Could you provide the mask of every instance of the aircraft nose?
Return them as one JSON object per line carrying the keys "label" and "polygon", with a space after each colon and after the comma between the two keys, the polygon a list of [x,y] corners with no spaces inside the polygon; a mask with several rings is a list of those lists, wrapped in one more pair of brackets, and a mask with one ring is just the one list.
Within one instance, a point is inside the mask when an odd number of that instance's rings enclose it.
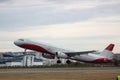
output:
{"label": "aircraft nose", "polygon": [[17,41],[14,41],[14,44],[17,45]]}
{"label": "aircraft nose", "polygon": [[14,44],[18,46],[20,45],[20,43],[17,39],[15,42],[14,40]]}

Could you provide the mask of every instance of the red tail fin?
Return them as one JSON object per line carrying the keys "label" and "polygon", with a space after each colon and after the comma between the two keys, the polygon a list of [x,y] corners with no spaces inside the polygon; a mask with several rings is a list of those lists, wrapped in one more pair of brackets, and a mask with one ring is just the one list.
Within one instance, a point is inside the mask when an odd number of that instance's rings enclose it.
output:
{"label": "red tail fin", "polygon": [[105,50],[112,51],[114,47],[114,44],[111,44],[105,48]]}

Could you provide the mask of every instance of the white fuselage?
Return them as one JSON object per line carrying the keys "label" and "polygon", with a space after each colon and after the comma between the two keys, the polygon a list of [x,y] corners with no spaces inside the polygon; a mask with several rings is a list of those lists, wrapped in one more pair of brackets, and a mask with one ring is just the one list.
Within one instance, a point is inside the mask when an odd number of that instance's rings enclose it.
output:
{"label": "white fuselage", "polygon": [[[60,48],[54,47],[49,45],[33,42],[32,41],[25,39],[20,39],[16,41],[15,40],[14,44],[22,48],[27,49],[33,50],[36,51],[43,53],[52,55],[56,55],[56,52],[60,52],[64,54],[66,51],[67,53],[71,52],[71,51]],[[113,56],[112,56],[112,52],[110,51],[104,50],[103,53],[105,52],[105,54],[108,53],[110,53],[111,56],[109,57],[108,57],[103,54],[99,54],[101,53],[96,52],[85,54],[76,55],[72,56],[65,57],[65,58],[70,59],[76,60],[79,61],[89,62],[100,63],[105,62],[112,61]],[[63,59],[64,57],[65,56],[62,57]],[[66,54],[64,55],[66,56]]]}

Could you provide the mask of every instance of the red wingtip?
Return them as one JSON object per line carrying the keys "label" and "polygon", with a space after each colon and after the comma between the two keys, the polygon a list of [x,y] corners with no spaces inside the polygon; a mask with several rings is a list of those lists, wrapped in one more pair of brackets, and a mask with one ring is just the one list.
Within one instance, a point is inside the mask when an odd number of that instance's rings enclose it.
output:
{"label": "red wingtip", "polygon": [[114,47],[114,44],[111,44],[105,48],[105,50],[112,51]]}

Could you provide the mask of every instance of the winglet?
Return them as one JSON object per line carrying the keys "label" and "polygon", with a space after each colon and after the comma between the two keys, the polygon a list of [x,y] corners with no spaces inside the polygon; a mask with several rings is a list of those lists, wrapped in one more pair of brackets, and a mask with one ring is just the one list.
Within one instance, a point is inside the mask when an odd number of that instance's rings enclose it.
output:
{"label": "winglet", "polygon": [[105,48],[105,50],[112,51],[114,47],[114,44],[111,44]]}

